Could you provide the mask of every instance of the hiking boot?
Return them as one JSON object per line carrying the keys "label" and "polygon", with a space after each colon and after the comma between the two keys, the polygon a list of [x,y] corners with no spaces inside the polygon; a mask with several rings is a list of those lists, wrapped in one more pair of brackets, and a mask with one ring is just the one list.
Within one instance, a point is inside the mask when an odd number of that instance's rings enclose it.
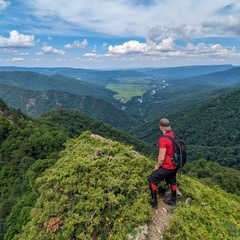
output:
{"label": "hiking boot", "polygon": [[150,203],[153,208],[156,209],[158,208],[158,201],[154,200],[151,200]]}
{"label": "hiking boot", "polygon": [[174,200],[172,200],[168,198],[169,199],[163,199],[163,202],[168,205],[172,206],[176,205],[176,201]]}

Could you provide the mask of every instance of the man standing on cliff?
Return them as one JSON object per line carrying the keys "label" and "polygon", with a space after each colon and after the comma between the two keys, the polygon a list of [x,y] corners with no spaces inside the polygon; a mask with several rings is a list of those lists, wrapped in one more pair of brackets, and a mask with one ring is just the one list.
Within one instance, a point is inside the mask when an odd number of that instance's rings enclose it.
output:
{"label": "man standing on cliff", "polygon": [[158,206],[157,195],[157,186],[161,181],[165,179],[166,183],[171,185],[171,195],[170,199],[165,199],[163,200],[165,204],[171,205],[175,205],[176,203],[176,192],[177,188],[176,179],[177,167],[172,161],[174,153],[174,150],[172,142],[169,138],[165,137],[164,136],[164,135],[168,135],[172,137],[174,136],[174,132],[173,134],[171,127],[170,122],[167,118],[162,118],[159,123],[159,126],[160,130],[163,134],[163,136],[159,138],[158,142],[159,152],[158,157],[158,161],[154,168],[154,171],[148,178],[149,183],[152,197],[151,204],[153,208],[157,208]]}

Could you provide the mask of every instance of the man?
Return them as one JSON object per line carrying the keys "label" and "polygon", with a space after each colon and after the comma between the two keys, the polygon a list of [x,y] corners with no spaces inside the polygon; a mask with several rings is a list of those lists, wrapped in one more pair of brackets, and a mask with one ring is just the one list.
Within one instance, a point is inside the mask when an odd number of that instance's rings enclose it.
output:
{"label": "man", "polygon": [[[158,161],[154,168],[154,171],[148,178],[149,183],[152,197],[151,204],[153,208],[157,208],[158,206],[157,195],[157,186],[161,181],[165,179],[166,183],[171,185],[171,195],[170,199],[165,199],[163,200],[165,204],[171,205],[175,205],[176,203],[176,193],[177,187],[176,180],[177,166],[174,165],[172,159],[174,154],[174,150],[172,142],[169,138],[163,136],[159,138],[158,143],[159,150]],[[159,123],[159,127],[163,135],[168,135],[172,137],[174,136],[174,134],[171,129],[170,121],[166,118],[162,118]]]}

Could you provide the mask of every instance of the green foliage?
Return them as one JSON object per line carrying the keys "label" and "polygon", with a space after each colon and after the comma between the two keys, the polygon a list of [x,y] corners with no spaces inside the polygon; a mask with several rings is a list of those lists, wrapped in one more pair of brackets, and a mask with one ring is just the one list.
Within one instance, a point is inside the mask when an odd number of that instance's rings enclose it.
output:
{"label": "green foliage", "polygon": [[42,91],[35,91],[27,89],[23,89],[15,86],[11,86],[3,84],[0,84],[0,97],[1,97],[12,106],[20,108],[24,113],[34,117],[39,117],[41,114],[57,108],[69,109],[73,109],[77,111],[81,112],[90,117],[96,119],[100,120],[112,126],[117,127],[126,131],[137,125],[137,121],[127,113],[120,108],[121,107],[115,105],[110,102],[97,98],[93,96],[81,96],[67,92],[58,91],[54,90]]}
{"label": "green foliage", "polygon": [[0,147],[8,135],[10,128],[10,123],[7,119],[0,115]]}
{"label": "green foliage", "polygon": [[45,122],[51,125],[53,125],[65,132],[69,137],[77,137],[85,131],[88,130],[95,134],[97,134],[109,139],[123,143],[127,145],[132,145],[139,152],[147,156],[154,158],[157,154],[158,148],[153,148],[147,144],[133,137],[125,132],[118,129],[112,127],[97,120],[92,119],[76,111],[72,110],[57,109],[50,112],[44,114],[38,119]]}
{"label": "green foliage", "polygon": [[[53,127],[43,124],[38,121],[26,118],[20,113],[18,113],[10,108],[0,105],[2,106],[0,118],[0,136],[1,141],[0,156],[0,191],[1,195],[0,202],[0,240],[7,233],[7,239],[12,239],[13,235],[20,231],[22,226],[25,222],[23,220],[28,214],[35,201],[32,197],[33,192],[36,200],[36,195],[34,183],[36,178],[41,170],[43,171],[46,168],[42,168],[37,172],[32,169],[30,174],[29,170],[35,163],[37,159],[46,163],[49,162],[46,158],[58,158],[58,153],[62,148],[68,137],[64,133]],[[28,197],[32,200],[30,206],[29,204]]]}
{"label": "green foliage", "polygon": [[1,72],[0,70],[0,83],[5,84],[12,86],[18,86],[24,89],[27,89],[35,91],[43,91],[54,90],[67,92],[81,96],[94,96],[104,100],[113,101],[112,97],[114,93],[111,91],[99,86],[89,83],[87,83],[77,79],[59,75],[58,74],[50,76],[29,71],[21,71]]}
{"label": "green foliage", "polygon": [[149,221],[151,217],[151,209],[146,200],[148,196],[148,190],[147,177],[153,169],[153,162],[135,152],[131,147],[124,146],[117,142],[100,138],[97,136],[92,136],[90,132],[86,132],[77,139],[69,141],[66,146],[66,150],[61,153],[61,157],[52,168],[49,168],[42,177],[38,179],[40,197],[38,198],[35,206],[31,212],[31,221],[24,227],[24,231],[20,238],[35,239],[39,238],[44,239],[90,239],[94,238],[99,239],[124,239],[131,228]]}
{"label": "green foliage", "polygon": [[200,160],[189,163],[182,169],[183,173],[193,178],[195,178],[199,179],[204,183],[209,186],[213,187],[214,185],[218,185],[227,192],[235,194],[240,196],[240,172],[237,170],[229,168],[223,167],[219,164],[215,162],[208,161],[204,159],[200,159]]}
{"label": "green foliage", "polygon": [[[192,106],[180,109],[179,111],[162,117],[168,117],[172,125],[173,131],[184,140],[187,146],[188,160],[193,161],[202,158],[212,161],[216,161],[223,166],[232,167],[230,168],[240,169],[240,148],[239,144],[240,136],[240,121],[239,123],[240,109],[239,107],[240,103],[240,88],[230,93],[222,95],[211,101],[206,101],[198,104],[193,107]],[[155,144],[160,135],[160,132],[158,128],[159,124],[159,118],[155,119],[155,120],[141,126],[132,131],[133,135],[146,142],[153,144]]]}
{"label": "green foliage", "polygon": [[192,239],[206,239],[211,240],[217,239],[232,240],[239,239],[240,235],[240,214],[239,216],[240,208],[240,198],[235,195],[228,194],[217,186],[213,187],[212,189],[201,183],[183,175],[180,179],[181,189],[183,195],[191,199],[189,204],[183,203],[185,202],[180,203],[174,213],[174,216],[171,220],[168,228],[165,233],[165,239],[173,240]]}
{"label": "green foliage", "polygon": [[4,236],[6,240],[11,240],[15,234],[18,234],[21,228],[28,220],[28,215],[35,202],[38,192],[38,187],[35,183],[35,179],[41,175],[44,170],[52,166],[56,161],[59,152],[68,138],[68,136],[72,137],[76,137],[88,129],[93,130],[94,133],[105,136],[109,136],[114,140],[119,140],[130,145],[136,145],[136,148],[147,155],[154,155],[154,151],[149,146],[121,131],[113,128],[99,121],[91,119],[76,111],[58,110],[55,112],[48,114],[40,120],[34,120],[30,118],[25,119],[21,112],[18,112],[5,106],[3,101],[1,112],[5,114],[0,116],[1,123],[0,128],[2,144],[0,150],[0,191],[1,195],[0,202],[0,209],[3,209],[0,213],[0,239]]}
{"label": "green foliage", "polygon": [[62,144],[67,140],[66,136],[57,129],[50,128],[46,125],[35,122],[22,121],[17,125],[12,125],[11,130],[7,138],[4,142],[2,146],[1,152],[1,156],[4,160],[6,162],[13,165],[20,162],[20,160],[26,156],[32,157],[35,159],[42,159],[47,158],[52,156],[62,148]]}

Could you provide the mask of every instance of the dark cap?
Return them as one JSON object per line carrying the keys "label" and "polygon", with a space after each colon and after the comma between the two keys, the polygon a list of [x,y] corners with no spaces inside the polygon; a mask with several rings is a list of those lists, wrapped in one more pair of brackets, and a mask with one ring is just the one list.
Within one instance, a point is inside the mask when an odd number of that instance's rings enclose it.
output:
{"label": "dark cap", "polygon": [[171,130],[170,121],[166,118],[162,118],[159,123],[159,124],[162,128],[162,129],[166,131]]}

